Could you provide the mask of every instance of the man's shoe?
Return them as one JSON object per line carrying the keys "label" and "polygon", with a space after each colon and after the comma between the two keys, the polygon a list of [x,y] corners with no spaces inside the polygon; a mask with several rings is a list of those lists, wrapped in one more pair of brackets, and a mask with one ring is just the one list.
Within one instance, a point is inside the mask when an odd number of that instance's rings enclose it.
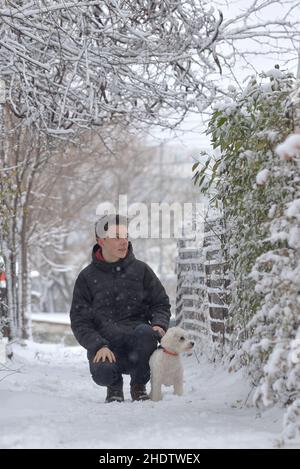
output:
{"label": "man's shoe", "polygon": [[106,403],[117,402],[123,402],[124,400],[123,388],[116,388],[109,386],[108,385],[107,390]]}
{"label": "man's shoe", "polygon": [[142,384],[132,384],[130,390],[131,396],[133,401],[142,401],[149,400],[150,398],[147,393],[146,390],[146,386]]}

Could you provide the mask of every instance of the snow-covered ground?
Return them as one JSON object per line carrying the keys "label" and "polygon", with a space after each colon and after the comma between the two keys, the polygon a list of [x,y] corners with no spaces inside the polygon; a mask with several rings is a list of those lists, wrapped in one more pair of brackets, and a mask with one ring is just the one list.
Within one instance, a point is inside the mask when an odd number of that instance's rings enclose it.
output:
{"label": "snow-covered ground", "polygon": [[[125,379],[125,403],[104,404],[106,390],[95,385],[90,377],[84,349],[77,347],[68,347],[28,343],[26,347],[18,345],[14,346],[14,360],[7,364],[11,371],[0,368],[0,448],[195,448],[268,448],[273,446],[281,430],[281,411],[277,409],[266,410],[260,417],[255,408],[244,406],[250,388],[241,374],[230,375],[220,367],[204,363],[198,363],[195,357],[185,357],[185,395],[181,397],[173,396],[170,388],[164,388],[164,399],[160,402],[131,402],[129,395],[129,379]],[[300,442],[291,444],[291,447],[300,447]]]}

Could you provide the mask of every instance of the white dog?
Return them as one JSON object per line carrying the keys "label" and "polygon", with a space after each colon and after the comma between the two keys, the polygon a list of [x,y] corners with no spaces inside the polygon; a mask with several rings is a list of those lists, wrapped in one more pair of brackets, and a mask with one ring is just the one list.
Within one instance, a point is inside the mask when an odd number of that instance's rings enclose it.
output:
{"label": "white dog", "polygon": [[180,352],[191,351],[195,343],[189,340],[185,331],[179,327],[171,327],[166,333],[161,340],[161,348],[155,350],[151,356],[149,361],[151,373],[151,392],[150,396],[153,401],[158,401],[162,399],[162,394],[161,389],[162,385],[174,386],[174,394],[179,395],[183,395],[183,368],[181,363]]}

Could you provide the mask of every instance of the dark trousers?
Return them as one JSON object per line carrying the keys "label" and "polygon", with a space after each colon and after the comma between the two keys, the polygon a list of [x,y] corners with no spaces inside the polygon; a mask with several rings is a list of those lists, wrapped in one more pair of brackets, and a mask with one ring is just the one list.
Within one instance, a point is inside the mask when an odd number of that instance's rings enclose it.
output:
{"label": "dark trousers", "polygon": [[157,342],[159,338],[159,334],[153,330],[151,326],[146,324],[141,324],[135,328],[132,334],[126,336],[125,340],[121,340],[121,344],[112,344],[110,347],[116,358],[116,363],[103,362],[93,363],[94,355],[88,354],[90,369],[93,380],[100,386],[105,386],[122,387],[123,381],[122,374],[129,374],[131,377],[131,384],[145,384],[149,381],[150,377],[149,359],[151,355],[157,347]]}

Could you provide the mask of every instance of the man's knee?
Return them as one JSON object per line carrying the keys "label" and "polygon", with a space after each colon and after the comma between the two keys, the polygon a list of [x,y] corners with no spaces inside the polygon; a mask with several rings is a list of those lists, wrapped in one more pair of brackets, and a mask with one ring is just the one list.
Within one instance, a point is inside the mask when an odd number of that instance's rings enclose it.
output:
{"label": "man's knee", "polygon": [[100,385],[101,386],[110,386],[114,384],[118,381],[119,377],[119,373],[117,369],[116,365],[109,363],[105,362],[101,362],[103,363],[90,364],[90,369],[92,377],[96,384]]}
{"label": "man's knee", "polygon": [[135,328],[134,332],[136,336],[144,336],[154,338],[156,338],[156,333],[153,329],[149,324],[140,324]]}
{"label": "man's knee", "polygon": [[157,332],[154,331],[150,325],[144,324],[142,324],[136,327],[134,332],[136,343],[137,348],[141,351],[145,350],[144,351],[151,354],[156,348],[157,346],[158,337]]}

